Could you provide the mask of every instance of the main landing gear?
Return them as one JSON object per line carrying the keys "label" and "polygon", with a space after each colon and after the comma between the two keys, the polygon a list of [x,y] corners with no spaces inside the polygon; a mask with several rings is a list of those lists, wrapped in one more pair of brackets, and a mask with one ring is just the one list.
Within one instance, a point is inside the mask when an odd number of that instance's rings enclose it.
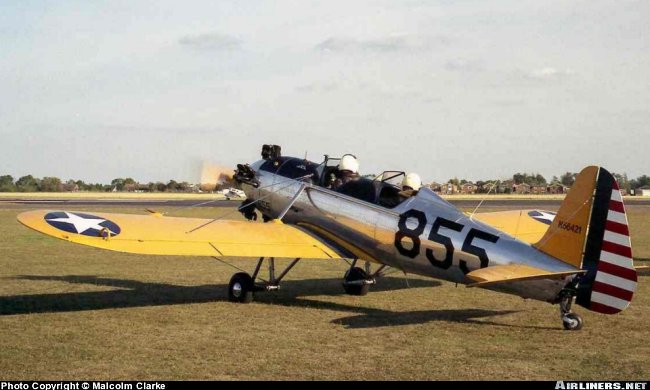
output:
{"label": "main landing gear", "polygon": [[254,202],[250,199],[247,199],[242,202],[242,204],[239,208],[239,210],[246,219],[252,221],[256,221],[257,219],[257,214],[255,210],[255,206]]}
{"label": "main landing gear", "polygon": [[[233,275],[230,281],[228,289],[228,298],[230,302],[247,303],[253,302],[254,292],[267,291],[280,290],[280,282],[286,275],[298,262],[300,258],[295,259],[282,271],[278,277],[275,276],[275,258],[269,258],[268,266],[269,272],[269,280],[267,281],[258,277],[265,258],[261,257],[258,262],[254,272],[252,276],[245,272],[240,272]],[[256,282],[257,278],[260,281]]]}
{"label": "main landing gear", "polygon": [[357,259],[354,259],[349,268],[344,275],[343,287],[346,294],[350,295],[363,296],[368,293],[370,285],[376,284],[376,278],[382,276],[382,272],[386,266],[384,265],[380,266],[374,273],[370,274],[370,265],[367,261],[365,270],[359,267],[356,267]]}
{"label": "main landing gear", "polygon": [[561,291],[559,295],[559,302],[561,317],[563,325],[566,330],[580,330],[583,326],[583,321],[582,317],[578,314],[571,311],[571,307],[576,293],[575,286],[570,285]]}
{"label": "main landing gear", "polygon": [[[258,262],[252,276],[245,272],[239,272],[234,274],[230,281],[228,289],[228,298],[230,302],[245,303],[249,303],[253,301],[255,293],[263,291],[274,291],[280,289],[280,282],[287,274],[298,262],[300,258],[294,259],[276,278],[275,262],[274,258],[268,258],[269,280],[267,281],[259,277],[260,271],[264,262],[265,258],[261,257]],[[367,294],[369,290],[369,286],[376,283],[376,278],[383,276],[383,272],[386,266],[382,265],[374,272],[370,273],[370,264],[366,262],[365,269],[356,266],[357,261],[355,258],[350,265],[344,276],[343,287],[347,295],[353,295],[362,296]]]}

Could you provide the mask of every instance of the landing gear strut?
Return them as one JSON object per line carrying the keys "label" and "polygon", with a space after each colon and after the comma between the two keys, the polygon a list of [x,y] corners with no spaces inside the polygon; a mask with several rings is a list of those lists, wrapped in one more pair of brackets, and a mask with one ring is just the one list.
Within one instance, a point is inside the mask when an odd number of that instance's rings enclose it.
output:
{"label": "landing gear strut", "polygon": [[354,259],[350,267],[344,275],[343,287],[346,294],[350,295],[363,296],[368,293],[370,285],[376,284],[376,277],[381,276],[381,271],[386,267],[383,265],[372,274],[370,274],[369,263],[366,263],[366,270],[356,266],[357,259]]}
{"label": "landing gear strut", "polygon": [[566,330],[580,330],[583,325],[583,320],[581,316],[571,311],[571,308],[575,294],[575,288],[564,288],[560,293],[559,298],[559,302],[561,317],[563,325]]}
{"label": "landing gear strut", "polygon": [[[286,275],[298,262],[300,258],[294,259],[281,273],[277,278],[275,274],[275,258],[269,258],[268,266],[269,272],[269,280],[266,281],[258,277],[261,268],[265,259],[263,256],[258,261],[257,265],[252,276],[245,272],[240,272],[233,275],[230,281],[228,291],[228,297],[229,301],[239,303],[249,303],[253,301],[254,293],[262,291],[274,291],[280,289],[280,282]],[[261,281],[256,282],[257,278]]]}
{"label": "landing gear strut", "polygon": [[252,221],[256,221],[257,219],[257,214],[255,210],[255,205],[253,201],[249,199],[247,199],[242,202],[242,204],[239,208],[239,210],[246,219]]}

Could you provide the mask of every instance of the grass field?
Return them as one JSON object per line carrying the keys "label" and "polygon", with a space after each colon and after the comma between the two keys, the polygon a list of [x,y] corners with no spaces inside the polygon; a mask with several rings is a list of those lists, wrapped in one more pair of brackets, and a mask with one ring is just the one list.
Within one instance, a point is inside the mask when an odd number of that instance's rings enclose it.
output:
{"label": "grass field", "polygon": [[[575,333],[562,330],[557,306],[481,290],[409,276],[394,274],[380,281],[365,298],[342,295],[341,278],[347,265],[342,262],[302,262],[291,272],[279,293],[258,295],[252,305],[230,304],[226,299],[227,284],[234,270],[210,258],[140,256],[110,252],[71,244],[30,231],[15,220],[18,213],[30,207],[5,204],[0,206],[0,379],[446,379],[647,379],[650,375],[650,274],[642,274],[632,306],[619,316],[604,316],[576,307],[585,320],[585,329]],[[650,259],[650,206],[628,206],[635,258]],[[232,209],[208,207],[182,210],[181,215],[215,217]],[[141,208],[89,206],[86,210],[141,212]],[[251,271],[254,263],[238,259],[234,264]]]}

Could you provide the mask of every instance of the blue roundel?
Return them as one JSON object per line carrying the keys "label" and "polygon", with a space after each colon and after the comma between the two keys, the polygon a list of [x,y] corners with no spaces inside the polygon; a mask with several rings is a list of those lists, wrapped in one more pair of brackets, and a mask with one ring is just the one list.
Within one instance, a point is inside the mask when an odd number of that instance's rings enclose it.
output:
{"label": "blue roundel", "polygon": [[62,231],[94,237],[104,237],[108,235],[113,236],[118,235],[121,231],[120,227],[112,221],[96,216],[88,214],[67,212],[62,211],[60,212],[51,212],[45,215],[44,220],[52,226]]}
{"label": "blue roundel", "polygon": [[540,211],[534,210],[536,211],[532,211],[528,212],[528,215],[534,219],[545,224],[550,225],[554,219],[557,213],[553,212],[545,211]]}

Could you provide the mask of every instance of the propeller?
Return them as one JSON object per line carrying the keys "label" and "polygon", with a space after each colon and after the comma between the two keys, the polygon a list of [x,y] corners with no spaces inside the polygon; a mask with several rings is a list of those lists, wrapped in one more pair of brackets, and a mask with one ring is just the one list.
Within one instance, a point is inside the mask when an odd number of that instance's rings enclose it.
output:
{"label": "propeller", "polygon": [[212,191],[216,188],[217,184],[229,183],[233,182],[234,169],[226,166],[204,161],[202,165],[200,183],[200,187],[202,191]]}

